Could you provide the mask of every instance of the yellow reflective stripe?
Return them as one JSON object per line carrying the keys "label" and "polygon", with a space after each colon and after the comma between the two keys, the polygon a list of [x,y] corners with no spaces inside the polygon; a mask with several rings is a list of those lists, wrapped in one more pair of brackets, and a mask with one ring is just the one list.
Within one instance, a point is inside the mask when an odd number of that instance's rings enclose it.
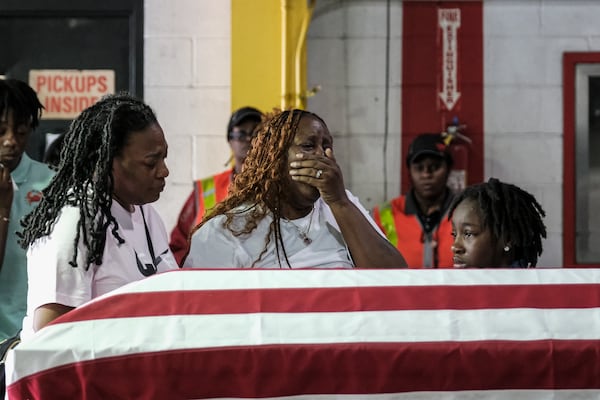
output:
{"label": "yellow reflective stripe", "polygon": [[387,238],[396,247],[398,242],[397,234],[394,217],[392,211],[391,205],[388,203],[383,206],[380,210],[380,220]]}
{"label": "yellow reflective stripe", "polygon": [[205,179],[201,182],[202,186],[202,194],[204,205],[204,214],[210,209],[216,204],[216,197],[215,182],[213,177]]}

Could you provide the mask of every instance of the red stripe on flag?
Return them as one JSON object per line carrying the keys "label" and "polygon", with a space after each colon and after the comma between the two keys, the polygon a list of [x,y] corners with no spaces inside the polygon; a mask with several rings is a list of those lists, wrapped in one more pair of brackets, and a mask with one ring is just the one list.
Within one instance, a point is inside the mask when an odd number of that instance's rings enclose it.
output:
{"label": "red stripe on flag", "polygon": [[495,390],[522,389],[542,390],[575,389],[600,389],[600,341],[569,341],[545,340],[520,342],[508,341],[414,343],[363,343],[312,345],[280,345],[194,349],[113,357],[88,361],[55,368],[24,378],[9,386],[8,392],[13,399],[40,398],[49,400],[69,398],[102,399],[114,398],[137,399],[171,399],[219,397],[242,397],[255,398],[307,394],[354,394],[397,393],[417,391]]}
{"label": "red stripe on flag", "polygon": [[420,310],[453,309],[460,310],[514,308],[587,308],[600,307],[600,284],[549,284],[545,285],[489,285],[467,286],[402,286],[368,287],[259,289],[169,291],[119,294],[74,310],[57,319],[54,323],[81,321],[95,319],[171,315],[193,315],[251,313],[267,312],[276,313]]}

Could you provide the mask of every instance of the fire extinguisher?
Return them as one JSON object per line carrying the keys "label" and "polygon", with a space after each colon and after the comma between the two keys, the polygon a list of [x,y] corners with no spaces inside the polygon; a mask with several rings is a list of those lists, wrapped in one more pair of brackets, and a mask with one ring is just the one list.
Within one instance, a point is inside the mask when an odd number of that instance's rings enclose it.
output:
{"label": "fire extinguisher", "polygon": [[447,184],[454,193],[458,193],[466,188],[467,184],[468,158],[468,147],[472,142],[470,138],[463,134],[466,128],[466,124],[460,124],[458,117],[455,116],[444,132],[441,133],[445,144],[449,146],[449,150],[453,160],[453,166],[450,172]]}

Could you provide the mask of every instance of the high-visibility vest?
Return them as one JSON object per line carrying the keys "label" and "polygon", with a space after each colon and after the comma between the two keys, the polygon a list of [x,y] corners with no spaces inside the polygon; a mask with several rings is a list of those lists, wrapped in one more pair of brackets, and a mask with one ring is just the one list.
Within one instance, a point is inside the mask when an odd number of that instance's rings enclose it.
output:
{"label": "high-visibility vest", "polygon": [[405,259],[409,268],[453,268],[453,256],[451,248],[453,242],[451,221],[444,215],[439,224],[431,233],[425,234],[417,215],[405,214],[406,196],[401,196],[379,207],[375,207],[373,211],[374,219],[389,240],[401,253]]}
{"label": "high-visibility vest", "polygon": [[213,176],[200,180],[194,181],[194,190],[196,210],[197,212],[193,226],[198,225],[207,211],[214,207],[216,203],[222,201],[227,196],[228,190],[232,180],[233,168]]}

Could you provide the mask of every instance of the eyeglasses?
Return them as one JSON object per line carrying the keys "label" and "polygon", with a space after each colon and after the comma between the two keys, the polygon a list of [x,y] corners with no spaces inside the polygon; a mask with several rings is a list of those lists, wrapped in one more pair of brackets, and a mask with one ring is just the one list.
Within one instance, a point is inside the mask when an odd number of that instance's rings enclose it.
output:
{"label": "eyeglasses", "polygon": [[245,141],[250,141],[252,137],[252,133],[247,132],[242,130],[237,130],[229,133],[228,138],[228,140]]}

